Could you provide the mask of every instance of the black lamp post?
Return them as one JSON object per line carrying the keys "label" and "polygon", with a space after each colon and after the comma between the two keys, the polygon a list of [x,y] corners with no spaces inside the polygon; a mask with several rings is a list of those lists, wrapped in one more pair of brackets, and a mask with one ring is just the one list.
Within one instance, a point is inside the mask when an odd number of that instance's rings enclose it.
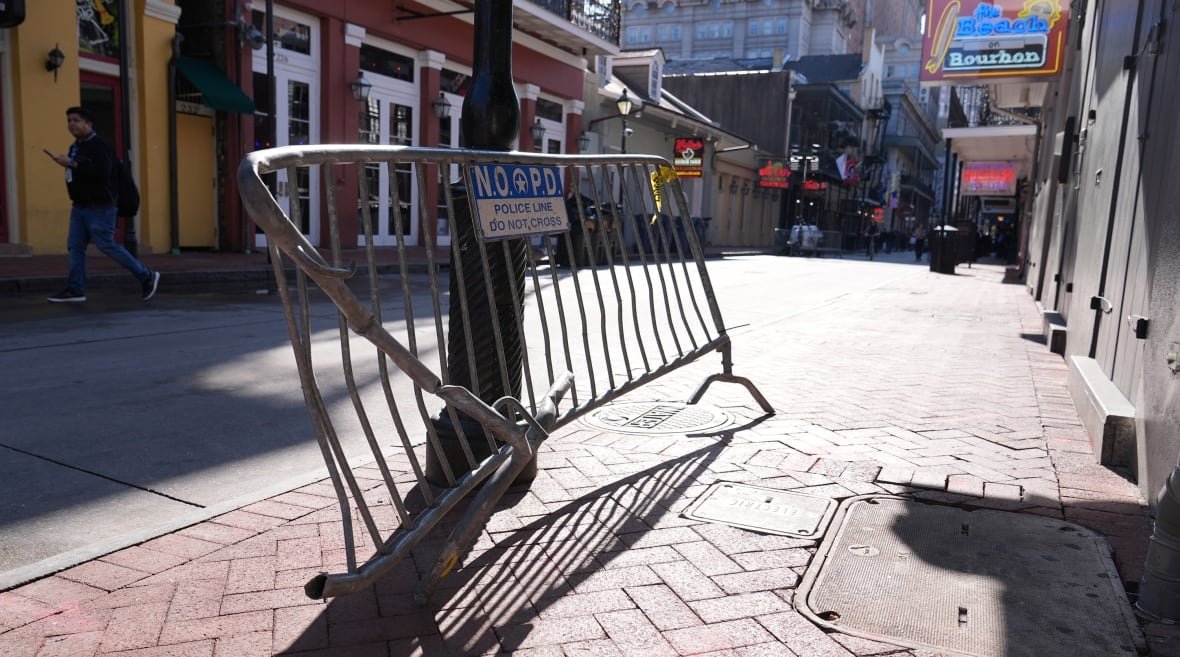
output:
{"label": "black lamp post", "polygon": [[628,134],[627,118],[634,106],[632,101],[629,97],[626,88],[623,93],[616,102],[616,106],[622,119],[621,153],[626,154],[626,141]]}
{"label": "black lamp post", "polygon": [[[523,290],[528,241],[524,239],[510,239],[495,248],[481,249],[467,190],[459,182],[453,186],[454,206],[454,227],[449,286],[451,304],[447,348],[447,383],[468,388],[490,405],[503,396],[520,397],[523,377],[523,344],[514,318],[519,311],[512,297],[512,289]],[[462,104],[460,127],[464,145],[472,149],[509,151],[521,128],[519,104],[512,79],[512,0],[487,0],[475,3],[474,22],[473,70],[469,90]],[[488,454],[481,424],[461,413],[443,411],[433,422],[442,454],[436,453],[432,445],[427,449],[426,478],[433,482],[447,484],[447,471],[457,478],[468,469],[460,441],[465,439],[478,461]],[[536,475],[535,457],[516,481],[529,481]],[[501,362],[493,331],[482,329],[498,324],[504,358]],[[441,102],[431,103],[437,113],[444,113]],[[481,252],[486,252],[486,263],[481,260]],[[468,332],[473,349],[468,350]]]}
{"label": "black lamp post", "polygon": [[[801,152],[797,147],[792,147],[792,153],[789,159],[791,170],[802,173],[796,189],[798,195],[797,206],[802,199],[809,169],[813,170],[818,168],[820,144],[812,144]],[[807,223],[806,215],[803,215],[803,224]],[[814,206],[814,200],[809,205]]]}
{"label": "black lamp post", "polygon": [[[620,149],[622,153],[626,153],[626,139],[630,130],[627,124],[627,118],[635,108],[635,103],[630,97],[626,88],[615,102],[618,113],[597,118],[589,122],[585,127],[588,130],[597,124],[607,120],[618,118],[622,119],[622,133]],[[583,152],[590,146],[590,136],[584,131],[578,139],[579,148]]]}

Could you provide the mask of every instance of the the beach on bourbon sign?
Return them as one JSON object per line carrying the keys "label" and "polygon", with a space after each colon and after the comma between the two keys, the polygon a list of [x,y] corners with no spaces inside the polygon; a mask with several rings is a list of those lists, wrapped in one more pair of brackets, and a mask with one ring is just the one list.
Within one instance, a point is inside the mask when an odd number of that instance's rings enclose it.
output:
{"label": "the beach on bourbon sign", "polygon": [[563,185],[559,168],[555,166],[475,163],[470,166],[471,187],[477,223],[484,240],[494,240],[568,232],[569,222],[564,201]]}

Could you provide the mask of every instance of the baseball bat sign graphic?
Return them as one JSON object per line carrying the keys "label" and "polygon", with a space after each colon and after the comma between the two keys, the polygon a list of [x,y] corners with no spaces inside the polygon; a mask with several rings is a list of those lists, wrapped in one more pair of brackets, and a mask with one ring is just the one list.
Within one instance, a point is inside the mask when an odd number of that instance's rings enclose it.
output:
{"label": "baseball bat sign graphic", "polygon": [[930,58],[925,67],[928,72],[932,74],[937,72],[941,68],[955,30],[954,23],[960,8],[960,0],[953,0],[946,5],[933,34],[931,45]]}

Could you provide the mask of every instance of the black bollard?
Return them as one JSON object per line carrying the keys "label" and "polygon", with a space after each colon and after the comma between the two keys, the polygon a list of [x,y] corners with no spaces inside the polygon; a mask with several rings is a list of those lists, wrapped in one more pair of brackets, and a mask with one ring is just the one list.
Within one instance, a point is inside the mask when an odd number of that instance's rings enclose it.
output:
{"label": "black bollard", "polygon": [[[511,282],[515,280],[515,289],[523,292],[528,243],[522,239],[508,240],[507,255],[500,241],[485,244],[490,277],[485,278],[477,229],[466,190],[461,182],[453,184],[454,209],[449,292],[448,383],[468,388],[489,404],[506,395],[520,399],[523,373],[522,341],[518,331]],[[465,147],[482,150],[510,150],[520,128],[519,102],[512,82],[512,0],[485,0],[474,4],[474,29],[473,70],[469,91],[463,102],[460,127]],[[433,422],[442,452],[456,478],[469,470],[460,441],[465,437],[477,462],[492,452],[480,423],[455,411],[460,427],[456,427],[450,413],[443,411]],[[428,446],[426,457],[426,478],[433,483],[447,485],[446,475],[433,448]],[[516,480],[521,483],[531,481],[537,473],[535,456]],[[497,321],[505,355],[501,364],[490,325]],[[469,353],[467,346],[467,330],[471,330],[474,349]],[[492,287],[495,313],[489,303],[488,286]],[[467,308],[465,316],[460,301],[465,295]],[[456,253],[462,262],[455,263]]]}

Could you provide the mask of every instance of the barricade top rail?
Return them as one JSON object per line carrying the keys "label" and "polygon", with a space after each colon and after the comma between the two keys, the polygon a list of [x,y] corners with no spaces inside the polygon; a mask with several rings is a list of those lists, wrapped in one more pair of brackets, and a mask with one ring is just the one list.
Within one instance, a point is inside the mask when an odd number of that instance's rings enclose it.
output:
{"label": "barricade top rail", "polygon": [[460,164],[478,162],[511,162],[525,164],[544,164],[557,166],[618,164],[623,162],[642,165],[671,167],[671,163],[663,157],[646,154],[607,155],[599,154],[552,154],[511,151],[420,147],[414,146],[390,146],[357,144],[353,145],[305,145],[283,146],[253,152],[245,155],[240,170],[253,170],[260,174],[270,173],[291,166],[303,166],[339,163],[373,162],[409,159],[426,164]]}
{"label": "barricade top rail", "polygon": [[[484,483],[419,592],[424,597],[451,568],[482,529],[494,505],[512,481],[535,468],[536,447],[550,431],[713,351],[722,354],[722,372],[706,379],[689,402],[696,403],[713,380],[741,383],[768,413],[772,408],[749,381],[732,375],[729,342],[683,192],[668,161],[652,155],[565,155],[372,145],[286,146],[252,153],[240,164],[238,177],[244,206],[265,235],[312,426],[340,501],[346,543],[342,573],[315,577],[305,588],[315,598],[356,591],[387,571],[467,494]],[[554,188],[521,204],[489,203],[479,197],[476,170],[492,163],[547,176]],[[545,231],[495,236],[487,226],[505,223],[500,214],[536,206]],[[405,249],[414,234],[426,248],[426,273],[410,270]],[[382,245],[398,249],[397,271],[391,276],[378,274],[375,252]],[[357,245],[343,244],[341,210],[356,207]],[[365,272],[341,258],[344,246],[364,248]],[[449,258],[441,263],[433,253],[439,235],[450,238]],[[307,215],[326,214],[326,228],[315,231]],[[323,311],[325,296],[335,311],[334,327]],[[367,543],[373,554],[365,559],[358,546]],[[294,264],[294,286],[286,277]]]}

